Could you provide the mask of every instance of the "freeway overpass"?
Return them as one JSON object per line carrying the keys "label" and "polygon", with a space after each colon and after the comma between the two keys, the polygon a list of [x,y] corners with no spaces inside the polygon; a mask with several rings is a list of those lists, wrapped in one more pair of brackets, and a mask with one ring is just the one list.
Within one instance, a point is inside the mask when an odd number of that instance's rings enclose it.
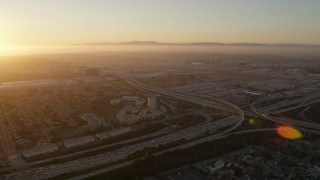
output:
{"label": "freeway overpass", "polygon": [[235,116],[234,116],[238,121],[235,125],[225,131],[225,133],[231,132],[232,131],[236,129],[241,125],[245,118],[245,116],[243,110],[237,106],[231,103],[224,100],[215,98],[211,98],[210,100],[202,98],[203,97],[186,95],[180,93],[180,94],[168,91],[157,87],[153,87],[149,85],[145,84],[122,74],[118,76],[118,77],[122,79],[128,83],[129,84],[139,89],[141,89],[157,93],[162,95],[171,97],[180,100],[200,105],[204,105],[204,106],[222,110],[227,111],[235,112]]}
{"label": "freeway overpass", "polygon": [[244,114],[242,110],[236,106],[228,102],[219,99],[209,100],[198,97],[194,97],[170,92],[150,86],[146,85],[128,77],[124,77],[120,77],[135,87],[167,96],[188,102],[206,106],[213,108],[217,108],[237,113],[237,117],[233,116],[213,122],[190,127],[176,132],[155,138],[151,141],[144,141],[133,145],[122,147],[118,149],[91,156],[65,162],[58,163],[53,165],[48,165],[41,167],[35,167],[27,170],[23,170],[5,175],[9,179],[23,179],[30,178],[39,179],[48,179],[59,175],[93,167],[108,163],[112,163],[126,159],[128,155],[138,151],[140,151],[147,147],[155,147],[162,144],[165,144],[179,140],[184,138],[191,141],[200,137],[208,130],[215,132],[216,129],[225,129],[213,135],[215,137],[222,136],[238,128],[244,120]]}
{"label": "freeway overpass", "polygon": [[320,132],[320,125],[316,123],[312,123],[300,121],[294,120],[285,119],[277,117],[270,116],[266,114],[262,113],[258,111],[253,107],[251,107],[252,111],[254,112],[262,118],[276,123],[291,126],[293,126],[303,131],[314,133],[316,133]]}

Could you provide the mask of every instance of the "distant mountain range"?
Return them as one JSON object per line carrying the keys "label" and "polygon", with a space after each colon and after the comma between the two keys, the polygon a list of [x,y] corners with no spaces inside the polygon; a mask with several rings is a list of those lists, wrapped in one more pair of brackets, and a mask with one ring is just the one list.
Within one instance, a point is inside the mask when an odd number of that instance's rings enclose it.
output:
{"label": "distant mountain range", "polygon": [[231,43],[211,42],[200,42],[180,43],[169,43],[153,41],[131,41],[129,42],[121,42],[117,43],[109,42],[86,43],[82,44],[76,44],[79,45],[157,45],[176,46],[277,46],[304,47],[320,47],[320,44],[308,44],[288,43],[273,43],[269,44],[263,43]]}

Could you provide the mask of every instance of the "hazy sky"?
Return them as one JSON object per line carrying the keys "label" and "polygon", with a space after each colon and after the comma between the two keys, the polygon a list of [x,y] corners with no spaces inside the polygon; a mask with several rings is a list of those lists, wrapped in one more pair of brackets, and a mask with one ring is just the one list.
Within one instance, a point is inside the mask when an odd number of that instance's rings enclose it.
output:
{"label": "hazy sky", "polygon": [[320,0],[0,0],[0,44],[62,44],[96,42],[116,42],[138,40],[144,41],[149,40],[168,42],[212,41],[221,42],[259,42],[272,43],[276,42],[297,43],[307,43],[320,44]]}

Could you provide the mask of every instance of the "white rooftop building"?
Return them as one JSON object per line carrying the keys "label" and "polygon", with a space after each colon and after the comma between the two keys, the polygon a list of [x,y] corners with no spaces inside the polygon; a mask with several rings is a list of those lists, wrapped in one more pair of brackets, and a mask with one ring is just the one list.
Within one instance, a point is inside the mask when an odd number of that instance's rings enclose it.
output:
{"label": "white rooftop building", "polygon": [[101,132],[103,133],[98,133],[96,134],[96,138],[101,139],[99,140],[103,140],[109,138],[110,136],[109,132]]}
{"label": "white rooftop building", "polygon": [[81,132],[92,131],[93,131],[100,127],[106,126],[108,125],[103,118],[100,117],[95,114],[89,113],[85,113],[87,114],[82,114],[80,115],[81,119],[87,122],[87,124],[80,126],[79,129]]}
{"label": "white rooftop building", "polygon": [[135,104],[138,106],[142,106],[147,102],[143,99],[139,99],[135,101]]}
{"label": "white rooftop building", "polygon": [[89,124],[100,124],[107,125],[107,124],[104,120],[104,119],[100,117],[95,114],[91,113],[84,113],[86,114],[82,114],[80,115],[81,119],[85,121]]}
{"label": "white rooftop building", "polygon": [[121,98],[125,101],[132,101],[133,102],[140,99],[140,97],[136,96],[124,96]]}
{"label": "white rooftop building", "polygon": [[116,99],[112,99],[110,102],[110,104],[114,106],[115,105],[117,105],[121,103],[122,101],[122,99],[118,98]]}
{"label": "white rooftop building", "polygon": [[245,94],[254,95],[255,96],[259,96],[263,94],[263,92],[259,91],[246,91],[248,90],[244,91]]}

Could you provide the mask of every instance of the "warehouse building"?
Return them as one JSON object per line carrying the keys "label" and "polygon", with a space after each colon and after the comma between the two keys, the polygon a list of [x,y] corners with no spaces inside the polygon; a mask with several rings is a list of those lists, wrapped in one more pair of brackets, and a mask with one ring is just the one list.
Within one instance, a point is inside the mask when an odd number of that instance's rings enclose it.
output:
{"label": "warehouse building", "polygon": [[81,136],[81,137],[70,139],[68,139],[63,141],[63,145],[67,148],[72,148],[80,146],[83,146],[87,144],[93,143],[95,140],[96,139],[92,136]]}
{"label": "warehouse building", "polygon": [[28,158],[38,157],[37,156],[48,154],[55,152],[59,150],[59,147],[55,144],[46,144],[44,145],[43,145],[27,149],[22,152],[22,154],[25,158],[29,159]]}

